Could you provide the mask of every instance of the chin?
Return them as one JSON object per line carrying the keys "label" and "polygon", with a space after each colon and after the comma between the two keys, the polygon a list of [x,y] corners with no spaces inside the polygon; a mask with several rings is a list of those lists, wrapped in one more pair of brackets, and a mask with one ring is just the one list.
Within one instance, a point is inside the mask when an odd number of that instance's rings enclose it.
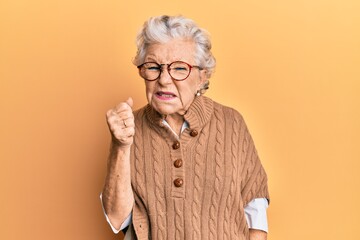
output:
{"label": "chin", "polygon": [[175,109],[161,108],[156,108],[154,109],[162,115],[170,115],[176,113],[174,110]]}
{"label": "chin", "polygon": [[164,106],[152,105],[152,106],[156,111],[162,115],[169,115],[173,114],[177,112],[177,108],[175,108],[172,106]]}

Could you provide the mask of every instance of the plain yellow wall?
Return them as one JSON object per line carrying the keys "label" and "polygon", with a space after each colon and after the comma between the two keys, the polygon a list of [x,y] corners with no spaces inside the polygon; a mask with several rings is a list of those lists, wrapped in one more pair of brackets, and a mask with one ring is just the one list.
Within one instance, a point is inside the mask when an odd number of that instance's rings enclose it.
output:
{"label": "plain yellow wall", "polygon": [[146,103],[143,83],[131,61],[135,53],[134,39],[139,28],[149,16],[164,14],[182,14],[193,19],[210,32],[213,40],[213,50],[218,62],[217,68],[207,95],[224,104],[234,107],[244,115],[254,139],[260,156],[269,176],[271,199],[269,211],[270,232],[269,239],[278,240],[330,239],[360,239],[360,173],[360,0],[338,0],[217,1],[211,0],[154,1],[37,0],[0,0],[0,169],[0,239],[50,239],[54,240],[73,239],[122,239],[112,234],[103,217],[99,197],[105,175],[109,136],[105,120],[105,111],[129,96],[133,97],[137,109]]}

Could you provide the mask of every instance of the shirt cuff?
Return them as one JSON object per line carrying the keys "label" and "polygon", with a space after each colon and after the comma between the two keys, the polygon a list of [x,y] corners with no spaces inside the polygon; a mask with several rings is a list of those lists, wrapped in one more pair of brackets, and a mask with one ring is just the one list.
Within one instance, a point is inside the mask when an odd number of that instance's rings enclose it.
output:
{"label": "shirt cuff", "polygon": [[129,226],[132,220],[132,214],[130,211],[130,213],[126,219],[124,221],[120,227],[120,229],[116,229],[111,223],[110,220],[105,211],[102,199],[102,194],[100,194],[100,199],[103,212],[106,219],[112,230],[115,234],[117,234],[122,230]]}
{"label": "shirt cuff", "polygon": [[248,203],[248,204],[245,208],[245,215],[249,228],[254,229],[261,230],[267,232],[268,232],[267,211],[268,206],[268,202],[266,198],[257,198]]}

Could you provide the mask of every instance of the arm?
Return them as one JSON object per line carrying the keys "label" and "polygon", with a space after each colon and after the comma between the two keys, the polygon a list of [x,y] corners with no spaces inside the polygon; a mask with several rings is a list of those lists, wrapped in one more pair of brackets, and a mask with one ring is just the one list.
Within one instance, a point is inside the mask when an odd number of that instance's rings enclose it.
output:
{"label": "arm", "polygon": [[252,138],[246,125],[242,117],[241,118],[245,128],[243,141],[240,144],[245,152],[243,162],[244,169],[242,177],[243,185],[241,190],[244,201],[249,204],[244,208],[245,212],[245,216],[249,227],[249,240],[267,240],[267,221],[266,210],[268,205],[269,196],[267,182],[267,176],[259,158]]}
{"label": "arm", "polygon": [[102,198],[105,211],[113,227],[119,229],[121,225],[131,212],[133,207],[134,199],[131,186],[130,169],[130,149],[133,142],[134,128],[134,118],[131,107],[132,107],[132,99],[130,98],[125,102],[120,104],[107,112],[107,121],[111,134],[112,138],[108,163],[107,173],[102,194]]}
{"label": "arm", "polygon": [[115,228],[111,223],[109,218],[106,213],[102,199],[102,192],[100,195],[100,200],[102,207],[103,212],[107,222],[111,228],[113,232],[113,233],[117,234],[121,231],[126,232],[127,228],[128,227],[129,227],[132,221],[132,211],[129,215],[124,221],[121,226],[119,230],[119,228]]}
{"label": "arm", "polygon": [[250,240],[266,240],[267,238],[267,233],[261,230],[253,229],[249,229],[250,236]]}

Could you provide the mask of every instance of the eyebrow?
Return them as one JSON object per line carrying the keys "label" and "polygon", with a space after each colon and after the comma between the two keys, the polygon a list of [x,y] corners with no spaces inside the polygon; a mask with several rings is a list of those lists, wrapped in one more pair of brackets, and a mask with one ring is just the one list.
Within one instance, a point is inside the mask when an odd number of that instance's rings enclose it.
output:
{"label": "eyebrow", "polygon": [[145,61],[149,61],[158,62],[154,59],[156,58],[151,57],[147,57],[146,56]]}
{"label": "eyebrow", "polygon": [[180,61],[185,61],[186,63],[186,60],[183,60],[179,58],[177,58],[169,62],[165,63],[159,63],[161,62],[157,61],[155,55],[154,57],[152,56],[148,56],[143,60],[146,62],[150,61],[151,62],[155,62],[159,64],[169,64],[173,62]]}

